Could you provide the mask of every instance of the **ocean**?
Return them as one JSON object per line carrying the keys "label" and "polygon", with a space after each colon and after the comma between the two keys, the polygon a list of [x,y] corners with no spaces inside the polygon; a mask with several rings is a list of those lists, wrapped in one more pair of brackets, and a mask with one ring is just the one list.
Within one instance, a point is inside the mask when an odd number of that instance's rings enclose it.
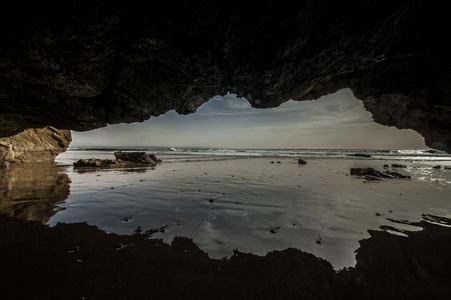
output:
{"label": "ocean", "polygon": [[451,155],[445,152],[436,150],[427,150],[421,149],[417,150],[379,149],[237,149],[215,148],[196,148],[192,147],[184,148],[156,147],[76,147],[74,148],[69,148],[66,152],[59,155],[55,161],[65,163],[71,163],[78,158],[94,157],[103,159],[108,158],[114,158],[114,151],[142,151],[154,154],[158,156],[163,155],[172,159],[184,159],[189,160],[204,157],[279,157],[336,159],[361,159],[360,153],[366,155],[365,159],[378,160],[424,161],[451,161]]}

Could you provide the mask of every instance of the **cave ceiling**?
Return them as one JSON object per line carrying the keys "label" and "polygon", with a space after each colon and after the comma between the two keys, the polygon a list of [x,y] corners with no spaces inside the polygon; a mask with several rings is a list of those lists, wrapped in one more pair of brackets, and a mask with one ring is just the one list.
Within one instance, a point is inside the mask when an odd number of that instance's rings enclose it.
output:
{"label": "cave ceiling", "polygon": [[341,1],[311,0],[292,3],[282,1],[253,4],[249,2],[189,1],[176,3],[163,2],[156,6],[125,1],[104,1],[16,2],[1,12],[0,49],[0,137],[11,136],[29,128],[52,127],[84,131],[119,123],[140,122],[174,109],[181,114],[193,113],[201,105],[214,96],[232,93],[246,98],[254,108],[276,107],[288,100],[312,100],[348,87],[373,115],[375,122],[385,125],[413,129],[423,135],[427,146],[451,152],[450,60],[451,46],[447,43],[448,15],[444,1]]}

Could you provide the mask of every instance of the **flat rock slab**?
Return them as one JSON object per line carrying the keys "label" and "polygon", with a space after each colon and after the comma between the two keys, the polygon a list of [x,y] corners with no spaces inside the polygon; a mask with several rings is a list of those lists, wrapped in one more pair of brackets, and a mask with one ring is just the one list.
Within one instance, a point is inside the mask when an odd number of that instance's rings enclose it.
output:
{"label": "flat rock slab", "polygon": [[381,172],[376,170],[372,168],[351,168],[351,175],[360,176],[369,176],[377,178],[385,178],[392,179],[396,178],[403,179],[409,179],[412,177],[404,175],[403,175],[397,172],[393,172],[387,171]]}
{"label": "flat rock slab", "polygon": [[127,161],[137,163],[145,164],[149,164],[150,166],[154,166],[157,164],[157,160],[155,155],[150,156],[145,152],[125,152],[119,151],[114,153],[115,156],[117,160]]}
{"label": "flat rock slab", "polygon": [[106,159],[104,160],[92,158],[90,159],[81,159],[74,163],[73,162],[74,167],[83,168],[102,168],[121,167],[126,167],[125,162],[124,162],[120,160],[110,160]]}

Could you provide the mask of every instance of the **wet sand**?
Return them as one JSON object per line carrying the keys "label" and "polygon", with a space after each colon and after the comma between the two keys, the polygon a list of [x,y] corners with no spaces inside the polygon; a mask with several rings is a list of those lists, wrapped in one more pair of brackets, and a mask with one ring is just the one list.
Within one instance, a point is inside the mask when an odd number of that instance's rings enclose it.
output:
{"label": "wet sand", "polygon": [[[223,260],[210,258],[189,239],[178,237],[169,245],[157,239],[146,239],[147,235],[127,235],[107,234],[93,226],[82,224],[60,224],[52,228],[47,227],[38,222],[25,222],[0,214],[0,226],[2,230],[0,265],[0,292],[3,299],[177,299],[182,297],[188,299],[323,299],[448,299],[451,294],[451,253],[451,228],[423,221],[410,224],[423,230],[409,233],[407,238],[380,231],[370,231],[370,237],[362,241],[357,253],[357,266],[336,272],[328,262],[308,253],[293,248],[271,252],[263,257],[236,251],[231,258]],[[441,219],[451,225],[451,220]]]}
{"label": "wet sand", "polygon": [[71,194],[63,204],[58,206],[62,210],[51,219],[49,224],[83,222],[97,226],[108,233],[131,234],[138,229],[142,231],[162,229],[152,237],[161,238],[168,243],[176,236],[187,236],[212,258],[231,257],[234,249],[259,255],[264,255],[271,250],[280,250],[290,247],[298,248],[327,260],[337,269],[355,265],[355,251],[359,245],[359,240],[369,237],[368,230],[375,230],[384,225],[410,230],[419,230],[405,225],[395,224],[388,219],[415,221],[420,221],[423,213],[451,217],[451,170],[435,170],[432,163],[413,163],[403,162],[408,168],[387,168],[411,176],[411,180],[397,179],[373,181],[349,175],[352,167],[372,167],[382,171],[385,162],[360,159],[341,160],[313,159],[300,166],[294,158],[229,158],[215,159],[200,157],[189,161],[163,157],[163,164],[151,169],[101,170],[71,174]]}
{"label": "wet sand", "polygon": [[[223,158],[199,157],[188,159],[168,156],[162,157],[163,163],[154,168],[78,171],[70,167],[40,164],[40,168],[2,170],[0,229],[1,281],[5,283],[0,291],[8,299],[35,298],[60,299],[163,298],[182,294],[189,298],[265,298],[350,299],[393,297],[423,299],[430,296],[443,299],[451,294],[447,283],[451,278],[451,221],[451,202],[449,198],[451,186],[451,170],[433,169],[434,162],[401,162],[408,167],[387,169],[411,176],[411,180],[401,179],[370,180],[350,175],[351,167],[372,167],[382,171],[385,161],[358,159],[341,160],[313,159],[300,166],[294,158]],[[26,213],[27,209],[40,213]]]}

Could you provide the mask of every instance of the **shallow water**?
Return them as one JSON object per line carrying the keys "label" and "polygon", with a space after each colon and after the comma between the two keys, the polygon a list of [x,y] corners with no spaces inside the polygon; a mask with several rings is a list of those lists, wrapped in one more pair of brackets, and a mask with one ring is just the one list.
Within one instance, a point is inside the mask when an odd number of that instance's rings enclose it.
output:
{"label": "shallow water", "polygon": [[396,221],[403,220],[415,222],[422,220],[424,213],[451,218],[451,171],[442,167],[451,166],[451,161],[441,161],[442,169],[433,169],[436,161],[425,161],[402,162],[407,168],[388,168],[410,176],[411,180],[398,179],[373,181],[348,175],[351,167],[372,167],[382,171],[385,161],[366,159],[337,159],[311,158],[306,165],[299,165],[293,157],[250,157],[197,155],[183,158],[179,155],[167,154],[158,155],[164,162],[152,168],[79,171],[63,164],[83,157],[112,158],[111,152],[90,152],[78,151],[75,156],[69,153],[59,159],[57,175],[70,177],[70,193],[64,201],[56,200],[50,215],[42,221],[54,227],[58,222],[67,223],[85,222],[109,233],[129,234],[157,230],[149,238],[158,238],[170,243],[175,236],[187,236],[212,258],[231,257],[234,249],[264,256],[268,251],[285,249],[291,247],[299,249],[331,262],[335,269],[354,266],[356,262],[355,252],[359,247],[360,241],[369,237],[368,230],[382,230],[405,237],[404,232],[421,230],[421,228]]}

